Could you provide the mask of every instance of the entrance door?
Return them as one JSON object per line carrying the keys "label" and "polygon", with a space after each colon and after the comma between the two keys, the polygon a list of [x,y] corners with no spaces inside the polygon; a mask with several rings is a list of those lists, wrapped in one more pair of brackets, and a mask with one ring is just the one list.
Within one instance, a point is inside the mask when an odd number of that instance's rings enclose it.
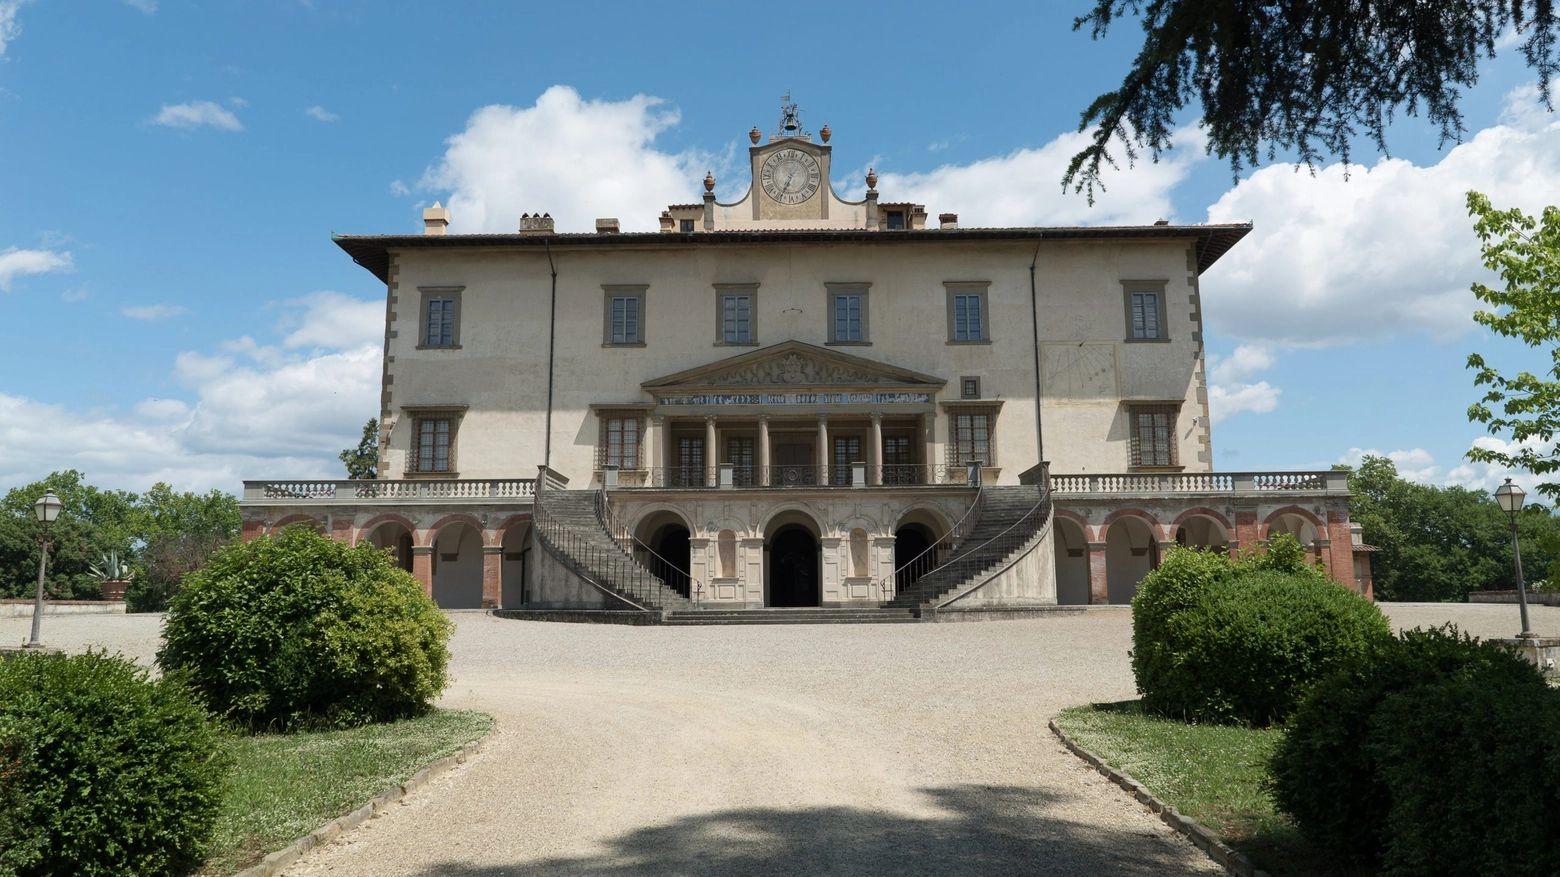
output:
{"label": "entrance door", "polygon": [[769,547],[770,581],[770,607],[815,607],[820,604],[821,590],[819,575],[819,543],[808,530],[796,525],[789,525],[774,536]]}
{"label": "entrance door", "polygon": [[771,484],[787,486],[799,486],[817,484],[812,464],[813,448],[812,444],[792,443],[782,443],[776,445],[774,449],[776,477],[771,480]]}

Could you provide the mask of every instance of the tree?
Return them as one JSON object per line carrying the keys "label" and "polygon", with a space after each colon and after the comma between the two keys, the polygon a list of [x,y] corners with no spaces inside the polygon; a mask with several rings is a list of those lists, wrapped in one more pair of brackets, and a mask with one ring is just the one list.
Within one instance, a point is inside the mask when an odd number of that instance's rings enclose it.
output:
{"label": "tree", "polygon": [[[1539,219],[1527,215],[1518,209],[1496,210],[1484,195],[1469,191],[1466,201],[1481,243],[1483,263],[1503,280],[1505,288],[1500,291],[1475,282],[1471,288],[1476,297],[1492,309],[1476,311],[1474,321],[1507,338],[1519,338],[1530,347],[1547,347],[1552,364],[1544,378],[1524,371],[1508,379],[1476,353],[1469,356],[1468,367],[1476,370],[1475,385],[1490,387],[1482,399],[1469,408],[1469,420],[1485,424],[1492,432],[1509,430],[1514,442],[1504,450],[1476,447],[1468,452],[1468,459],[1523,470],[1542,477],[1560,470],[1560,457],[1553,440],[1560,427],[1560,208],[1546,207]],[[1560,483],[1539,483],[1537,490],[1552,499],[1560,499]]]}
{"label": "tree", "polygon": [[350,480],[368,480],[377,478],[378,431],[378,420],[370,419],[364,426],[361,441],[355,449],[344,449],[339,456],[346,467]]}
{"label": "tree", "polygon": [[1119,137],[1130,164],[1145,146],[1154,159],[1171,147],[1175,116],[1194,98],[1200,103],[1209,152],[1229,161],[1235,173],[1285,149],[1310,166],[1326,153],[1350,160],[1352,142],[1362,131],[1382,153],[1387,153],[1385,130],[1399,110],[1415,116],[1422,110],[1445,142],[1460,139],[1465,130],[1459,104],[1461,88],[1475,84],[1479,60],[1495,57],[1497,40],[1510,28],[1520,36],[1523,59],[1538,75],[1541,98],[1551,110],[1550,80],[1557,74],[1557,17],[1553,0],[1461,0],[1452,3],[1417,0],[1096,0],[1092,12],[1074,20],[1074,30],[1089,28],[1095,40],[1103,37],[1117,18],[1140,13],[1146,40],[1121,85],[1097,98],[1082,114],[1080,132],[1093,127],[1090,145],[1073,157],[1062,183],[1093,196],[1103,165],[1116,166],[1109,145]]}

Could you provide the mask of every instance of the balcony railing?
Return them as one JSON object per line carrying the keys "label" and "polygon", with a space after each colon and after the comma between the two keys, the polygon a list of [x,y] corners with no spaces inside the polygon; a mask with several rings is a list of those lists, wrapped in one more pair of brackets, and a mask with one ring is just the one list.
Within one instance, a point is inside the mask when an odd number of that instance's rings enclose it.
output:
{"label": "balcony railing", "polygon": [[1317,471],[1311,472],[1238,473],[1138,473],[1116,474],[1051,474],[1052,488],[1056,495],[1117,495],[1268,494],[1290,491],[1348,493],[1347,473],[1340,471]]}
{"label": "balcony railing", "polygon": [[965,487],[978,486],[979,466],[973,477],[969,464],[895,464],[873,467],[862,464],[839,464],[823,467],[811,464],[773,465],[768,467],[721,464],[716,466],[668,467],[618,471],[604,470],[604,479],[610,488],[621,489],[654,488],[674,489],[735,488],[764,488],[787,489],[828,487],[847,488],[862,486],[896,487],[926,485]]}
{"label": "balcony railing", "polygon": [[431,502],[457,500],[531,501],[535,493],[535,478],[518,479],[391,479],[369,480],[271,481],[244,481],[243,501],[308,502]]}

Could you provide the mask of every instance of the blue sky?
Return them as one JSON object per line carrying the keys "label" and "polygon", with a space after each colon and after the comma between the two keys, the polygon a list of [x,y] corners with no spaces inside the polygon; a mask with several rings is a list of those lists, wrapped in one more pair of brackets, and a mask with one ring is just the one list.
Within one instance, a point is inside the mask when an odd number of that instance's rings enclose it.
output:
{"label": "blue sky", "polygon": [[1246,173],[1237,186],[1227,165],[1203,155],[1191,114],[1176,152],[1114,175],[1094,208],[1057,185],[1082,107],[1119,81],[1140,34],[1131,20],[1101,43],[1069,28],[1087,0],[1063,4],[810,4],[470,4],[0,0],[0,311],[10,329],[0,362],[0,487],[73,466],[100,484],[138,489],[164,479],[183,489],[238,489],[241,478],[338,475],[337,454],[376,412],[383,288],[328,241],[330,232],[415,232],[422,207],[437,199],[453,207],[455,230],[510,230],[521,211],[548,210],[570,231],[608,214],[647,230],[664,204],[694,200],[705,169],[715,170],[723,197],[736,194],[747,129],[774,127],[779,94],[791,89],[810,128],[832,127],[837,187],[859,190],[865,168],[876,167],[884,196],[957,212],[966,226],[1254,220],[1258,230],[1203,278],[1215,403],[1215,463],[1220,470],[1313,468],[1378,450],[1423,481],[1488,486],[1503,473],[1463,464],[1462,453],[1487,437],[1464,416],[1475,394],[1462,362],[1475,349],[1505,364],[1542,368],[1542,359],[1474,332],[1468,283],[1483,277],[1461,194],[1470,187],[1533,211],[1560,200],[1560,125],[1530,94],[1531,75],[1507,47],[1464,101],[1469,134],[1455,149],[1411,117],[1392,128],[1390,162],[1362,144],[1349,182],[1334,165],[1312,175],[1283,164]]}

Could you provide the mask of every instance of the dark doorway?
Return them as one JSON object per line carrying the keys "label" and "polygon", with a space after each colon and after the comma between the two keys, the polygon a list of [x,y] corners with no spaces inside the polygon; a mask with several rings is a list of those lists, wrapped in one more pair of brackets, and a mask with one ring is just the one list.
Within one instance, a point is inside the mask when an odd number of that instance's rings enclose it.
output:
{"label": "dark doorway", "polygon": [[899,528],[895,533],[895,551],[896,588],[902,589],[916,581],[935,564],[935,557],[926,553],[932,542],[929,533],[920,524],[912,524]]}
{"label": "dark doorway", "polygon": [[403,531],[397,538],[395,545],[396,564],[401,569],[409,573],[413,570],[412,560],[413,554],[413,542],[412,535],[408,532]]}
{"label": "dark doorway", "polygon": [[820,605],[821,591],[819,577],[819,546],[814,536],[804,528],[794,525],[784,528],[771,539],[769,550],[770,574],[770,607],[815,607]]}
{"label": "dark doorway", "polygon": [[660,557],[651,557],[648,566],[655,575],[660,578],[671,588],[685,597],[690,597],[690,565],[691,561],[690,534],[687,528],[673,524],[660,528],[652,541],[651,548]]}
{"label": "dark doorway", "polygon": [[778,486],[801,486],[817,484],[817,479],[812,462],[813,449],[811,445],[792,443],[778,443],[775,448],[775,470],[772,475],[771,484]]}

